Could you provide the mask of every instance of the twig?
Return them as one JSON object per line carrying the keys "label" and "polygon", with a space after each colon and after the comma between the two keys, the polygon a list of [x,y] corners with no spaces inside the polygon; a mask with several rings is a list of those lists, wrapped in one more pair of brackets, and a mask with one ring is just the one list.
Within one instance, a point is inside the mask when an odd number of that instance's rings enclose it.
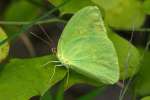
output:
{"label": "twig", "polygon": [[24,44],[27,48],[29,52],[31,57],[33,57],[37,54],[35,54],[35,50],[30,40],[25,34],[21,34],[21,37],[20,37],[24,43]]}
{"label": "twig", "polygon": [[[3,25],[28,25],[32,22],[30,21],[0,21],[0,24]],[[44,20],[35,22],[34,25],[43,24],[50,23],[54,23],[58,22],[62,23],[66,23],[66,21],[61,19],[54,18],[52,19]]]}
{"label": "twig", "polygon": [[[143,32],[150,32],[150,28],[141,28],[137,29],[134,29],[134,31]],[[121,30],[124,31],[133,31],[131,30]]]}

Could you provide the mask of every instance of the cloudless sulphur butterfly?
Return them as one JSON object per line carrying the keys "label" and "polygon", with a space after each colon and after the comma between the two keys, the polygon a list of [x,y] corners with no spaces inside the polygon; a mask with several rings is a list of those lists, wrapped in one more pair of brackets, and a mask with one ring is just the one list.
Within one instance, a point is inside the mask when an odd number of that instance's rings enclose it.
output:
{"label": "cloudless sulphur butterfly", "polygon": [[107,34],[102,18],[100,11],[97,7],[93,6],[89,6],[82,9],[75,14],[68,23],[65,28],[60,38],[57,49],[57,56],[60,61],[64,66],[73,70],[81,74],[90,78],[96,79],[98,81],[107,84],[113,84],[118,81],[119,77],[119,68],[117,55],[114,47],[112,42],[111,42],[107,36]]}

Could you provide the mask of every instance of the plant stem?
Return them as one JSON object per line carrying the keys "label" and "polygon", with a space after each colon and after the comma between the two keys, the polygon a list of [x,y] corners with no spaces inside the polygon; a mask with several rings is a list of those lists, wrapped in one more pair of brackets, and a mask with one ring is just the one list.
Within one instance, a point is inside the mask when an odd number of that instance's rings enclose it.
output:
{"label": "plant stem", "polygon": [[150,32],[150,28],[143,28],[139,29],[135,29],[135,31],[144,32]]}
{"label": "plant stem", "polygon": [[[28,25],[32,22],[28,21],[0,21],[0,24],[3,25]],[[35,22],[34,24],[36,25],[40,24],[53,23],[58,22],[62,23],[66,23],[66,21],[61,19],[54,18],[52,19],[44,20]]]}
{"label": "plant stem", "polygon": [[[138,29],[134,29],[134,30],[135,31],[142,32],[150,32],[150,28],[140,28]],[[133,30],[130,30],[121,30],[124,31],[134,31]]]}

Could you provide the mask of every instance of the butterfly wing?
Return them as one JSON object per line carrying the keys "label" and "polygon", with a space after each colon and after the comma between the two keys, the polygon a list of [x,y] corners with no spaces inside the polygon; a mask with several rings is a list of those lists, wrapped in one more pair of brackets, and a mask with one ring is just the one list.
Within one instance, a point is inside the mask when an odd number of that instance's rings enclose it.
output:
{"label": "butterfly wing", "polygon": [[119,77],[119,72],[118,61],[117,57],[116,52],[112,43],[108,38],[106,32],[106,30],[104,26],[100,11],[97,7],[90,6],[82,9],[73,16],[66,26],[60,38],[58,45],[57,51],[57,55],[60,61],[65,64],[70,66],[68,67],[72,69],[74,69],[73,70],[90,78],[93,78],[101,82],[108,84],[112,84],[118,81]]}

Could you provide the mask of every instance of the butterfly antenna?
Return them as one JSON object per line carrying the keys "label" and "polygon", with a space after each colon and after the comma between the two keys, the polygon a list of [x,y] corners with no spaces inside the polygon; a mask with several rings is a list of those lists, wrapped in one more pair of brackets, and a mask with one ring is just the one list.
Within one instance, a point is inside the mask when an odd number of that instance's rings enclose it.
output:
{"label": "butterfly antenna", "polygon": [[[52,38],[51,39],[47,32],[43,27],[42,25],[38,24],[40,29],[41,29],[51,44],[54,44],[54,42]],[[52,53],[54,53],[55,55],[56,51],[56,48],[51,47],[53,48],[51,49]]]}
{"label": "butterfly antenna", "polygon": [[43,32],[49,41],[50,42],[54,43],[53,42],[53,41],[49,36],[45,29],[44,29],[42,25],[38,24],[40,28]]}
{"label": "butterfly antenna", "polygon": [[39,39],[43,42],[49,46],[50,46],[50,43],[42,38],[36,34],[32,32],[30,32],[31,35]]}
{"label": "butterfly antenna", "polygon": [[[127,56],[127,58],[125,62],[124,70],[125,70],[123,82],[123,86],[124,86],[121,90],[119,97],[119,100],[123,100],[124,97],[126,92],[127,91],[130,84],[132,80],[132,77],[130,78],[126,85],[125,84],[125,78],[128,74],[129,61],[131,57],[131,45],[129,45],[128,50],[129,50]],[[134,34],[134,26],[133,24],[132,30],[131,39],[130,37],[129,43],[132,43],[133,38]]]}

